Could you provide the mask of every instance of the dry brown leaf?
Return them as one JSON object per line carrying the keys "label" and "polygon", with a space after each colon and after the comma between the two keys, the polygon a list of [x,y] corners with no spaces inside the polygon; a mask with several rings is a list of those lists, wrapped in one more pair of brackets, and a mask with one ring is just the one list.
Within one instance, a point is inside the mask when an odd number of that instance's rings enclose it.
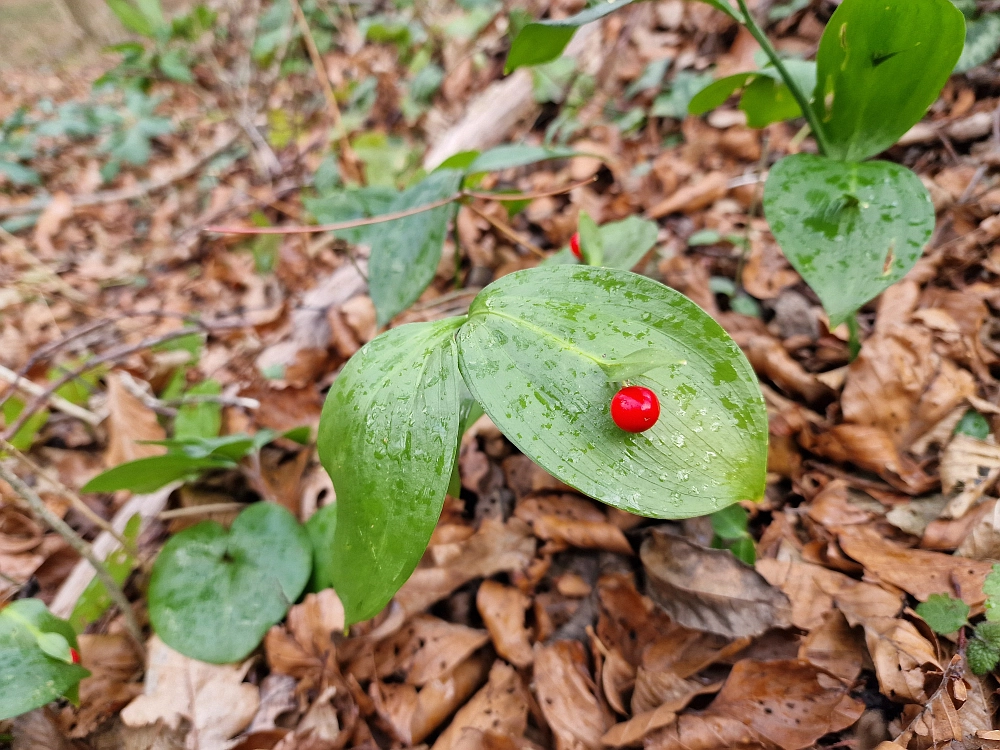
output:
{"label": "dry brown leaf", "polygon": [[477,608],[489,633],[497,653],[517,667],[524,668],[531,664],[533,657],[529,631],[525,626],[525,613],[531,606],[531,599],[519,590],[488,579],[479,586],[476,599]]}
{"label": "dry brown leaf", "polygon": [[172,650],[154,636],[148,643],[148,664],[143,694],[130,703],[121,713],[122,721],[128,726],[137,727],[161,722],[175,730],[183,719],[191,723],[185,746],[190,750],[225,750],[231,746],[230,739],[248,726],[257,711],[260,702],[258,687],[242,682],[252,661],[241,666],[208,664],[190,659]]}
{"label": "dry brown leaf", "polygon": [[800,395],[809,403],[831,400],[834,394],[830,388],[817,379],[815,375],[806,371],[800,363],[791,357],[779,341],[771,336],[748,332],[739,332],[734,335],[734,339],[741,347],[755,370],[768,378],[789,395]]}
{"label": "dry brown leaf", "polygon": [[136,441],[163,440],[167,435],[158,421],[156,413],[142,403],[122,385],[121,378],[130,376],[114,372],[107,375],[107,401],[108,417],[106,421],[108,433],[108,444],[105,456],[105,466],[110,468],[132,460],[164,453],[167,448],[157,445],[140,444]]}
{"label": "dry brown leaf", "polygon": [[982,589],[984,580],[993,567],[989,562],[966,559],[931,551],[904,548],[887,541],[871,527],[855,526],[842,529],[837,538],[845,553],[862,564],[868,572],[882,580],[898,587],[924,602],[934,593],[955,593],[973,608],[986,600]]}
{"label": "dry brown leaf", "polygon": [[406,613],[418,613],[473,579],[488,577],[503,571],[516,571],[525,569],[534,557],[536,542],[527,525],[517,519],[512,519],[505,524],[493,519],[486,519],[474,536],[458,544],[457,554],[451,557],[445,565],[418,568],[395,597]]}
{"label": "dry brown leaf", "polygon": [[893,700],[912,703],[924,703],[939,681],[942,668],[937,658],[936,648],[909,621],[890,617],[868,617],[863,622],[867,646],[878,678],[881,692]]}
{"label": "dry brown leaf", "polygon": [[706,175],[694,178],[686,185],[671,195],[647,210],[646,217],[652,219],[658,219],[673,213],[691,213],[705,208],[724,196],[728,191],[728,178],[723,172],[712,172]]}
{"label": "dry brown leaf", "polygon": [[[420,686],[443,676],[489,641],[489,636],[487,632],[448,622],[427,614],[413,616],[405,626],[391,637],[379,643],[375,650],[374,660],[380,679],[394,674],[405,676],[405,683]],[[350,670],[359,679],[370,679],[370,674],[365,674],[364,664],[373,658],[365,654],[358,658],[359,666]]]}
{"label": "dry brown leaf", "polygon": [[273,626],[265,636],[264,645],[267,661],[272,671],[292,676],[301,681],[300,689],[307,691],[314,687],[324,688],[331,684],[342,684],[332,634],[344,631],[344,612],[342,604],[332,589],[327,589],[315,594],[308,594],[301,604],[292,607],[288,614],[286,624]]}
{"label": "dry brown leaf", "polygon": [[992,500],[983,503],[976,513],[970,515],[975,516],[975,522],[956,550],[956,555],[978,560],[1000,560],[1000,503]]}
{"label": "dry brown leaf", "polygon": [[728,551],[705,548],[679,537],[655,529],[643,543],[640,555],[647,574],[647,585],[649,596],[682,625],[733,638],[761,634],[770,628],[787,626],[790,622],[791,608],[787,597],[769,584],[760,574],[738,561]]}
{"label": "dry brown leaf", "polygon": [[[963,679],[962,656],[956,655],[948,666],[939,688],[930,698],[923,709],[909,724],[902,734],[893,741],[896,745],[912,750],[952,747],[954,742],[962,742],[966,733],[960,718],[960,713],[967,700],[969,684]],[[991,725],[987,724],[983,729],[990,729]]]}
{"label": "dry brown leaf", "polygon": [[465,730],[473,729],[514,738],[520,738],[526,730],[530,698],[517,672],[507,664],[497,660],[490,671],[488,683],[459,710],[450,724],[432,746],[432,750],[454,750]]}
{"label": "dry brown leaf", "polygon": [[557,750],[595,750],[601,746],[601,738],[613,722],[610,711],[597,700],[595,686],[586,666],[586,652],[579,641],[557,641],[547,646],[535,645],[534,689],[543,714],[553,734]]}
{"label": "dry brown leaf", "polygon": [[846,684],[852,683],[859,675],[863,666],[865,645],[863,637],[859,631],[851,628],[841,611],[833,610],[827,614],[822,623],[808,634],[799,647],[799,658],[820,668],[841,679]]}
{"label": "dry brown leaf", "polygon": [[798,273],[791,267],[771,235],[753,231],[751,235],[751,251],[743,269],[742,280],[743,286],[749,294],[758,299],[773,299],[779,295],[783,289],[796,284],[801,280]]}
{"label": "dry brown leaf", "polygon": [[518,501],[514,512],[517,517],[526,522],[532,524],[541,518],[548,516],[554,516],[563,520],[583,521],[597,523],[603,522],[607,520],[604,510],[598,507],[592,502],[579,496],[566,493],[547,493],[524,498]]}
{"label": "dry brown leaf", "polygon": [[643,744],[646,750],[737,750],[774,750],[777,746],[767,741],[742,722],[732,717],[708,713],[696,714],[692,713],[680,716],[675,723],[650,735]]}
{"label": "dry brown leaf", "polygon": [[605,521],[592,521],[567,519],[554,515],[543,515],[535,519],[533,529],[536,536],[544,540],[567,546],[589,549],[597,549],[627,555],[633,555],[632,549],[621,529]]}
{"label": "dry brown leaf", "polygon": [[961,495],[950,502],[945,517],[959,518],[987,491],[1000,475],[1000,446],[962,434],[956,434],[946,447],[941,457],[940,473],[943,491],[949,495],[957,490],[961,491]]}
{"label": "dry brown leaf", "polygon": [[91,675],[83,680],[79,685],[80,707],[67,734],[72,738],[82,738],[94,731],[101,723],[142,693],[142,684],[137,681],[141,675],[142,667],[141,660],[134,647],[130,636],[121,633],[104,635],[83,634],[78,637],[81,665],[90,671]]}
{"label": "dry brown leaf", "polygon": [[660,729],[673,723],[677,718],[676,712],[659,708],[638,714],[627,721],[616,724],[609,729],[601,739],[603,745],[617,748],[641,745],[644,738],[655,730]]}

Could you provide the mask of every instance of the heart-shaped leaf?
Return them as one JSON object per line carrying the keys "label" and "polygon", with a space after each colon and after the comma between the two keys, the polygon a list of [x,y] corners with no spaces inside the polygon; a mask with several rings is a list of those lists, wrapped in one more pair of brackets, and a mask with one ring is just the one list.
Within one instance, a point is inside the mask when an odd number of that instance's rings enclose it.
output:
{"label": "heart-shaped leaf", "polygon": [[771,229],[788,260],[821,299],[833,326],[839,325],[865,303],[903,277],[919,258],[934,228],[935,217],[930,198],[918,177],[903,166],[886,162],[849,163],[801,153],[781,160],[772,168],[765,187],[764,210]]}
{"label": "heart-shaped leaf", "polygon": [[926,113],[928,107],[934,102],[962,53],[965,37],[965,18],[950,0],[844,0],[830,18],[822,37],[817,54],[817,82],[813,105],[821,121],[828,145],[827,156],[845,161],[861,161],[890,147]]}
{"label": "heart-shaped leaf", "polygon": [[281,620],[305,586],[311,572],[312,552],[307,533],[290,512],[275,504],[259,501],[243,511],[228,530],[214,521],[207,521],[178,533],[165,544],[153,567],[148,594],[150,618],[156,633],[172,648],[189,657],[211,663],[227,663],[242,660],[258,645],[269,628]]}
{"label": "heart-shaped leaf", "polygon": [[351,358],[330,388],[321,419],[317,446],[322,463],[331,476],[338,498],[334,552],[327,568],[344,607],[348,624],[370,618],[381,610],[418,564],[438,519],[453,470],[459,441],[460,391],[454,336],[461,317],[397,327],[374,339]]}
{"label": "heart-shaped leaf", "polygon": [[49,652],[55,652],[61,657],[66,657],[70,646],[77,647],[76,636],[69,624],[51,614],[39,599],[23,599],[11,603],[0,611],[0,720],[8,719],[44,705],[63,695],[73,696],[78,682],[91,673],[81,667],[70,663],[70,659],[53,657]]}
{"label": "heart-shaped leaf", "polygon": [[[715,321],[686,297],[648,278],[627,272],[586,266],[551,265],[510,274],[493,283],[476,297],[458,337],[461,371],[471,391],[494,422],[519,449],[559,479],[612,506],[650,517],[681,518],[706,514],[740,500],[763,496],[767,442],[767,416],[754,372],[737,346]],[[644,433],[632,434],[615,427],[608,408],[619,385],[608,377],[601,365],[633,358],[642,349],[655,350],[663,364],[634,379],[657,392],[662,407],[659,421]]]}

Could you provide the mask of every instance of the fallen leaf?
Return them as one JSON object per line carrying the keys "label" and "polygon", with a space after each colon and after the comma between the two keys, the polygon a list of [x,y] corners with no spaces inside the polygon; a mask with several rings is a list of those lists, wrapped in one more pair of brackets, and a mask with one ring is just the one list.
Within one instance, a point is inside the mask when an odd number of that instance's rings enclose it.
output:
{"label": "fallen leaf", "polygon": [[91,675],[83,680],[79,685],[80,706],[67,733],[70,738],[82,738],[93,732],[101,723],[142,693],[142,684],[137,680],[141,677],[142,667],[141,660],[134,647],[130,635],[119,633],[117,634],[97,635],[83,634],[78,636],[81,665],[90,671]]}
{"label": "fallen leaf", "polygon": [[736,332],[733,339],[740,345],[754,369],[772,381],[787,394],[801,396],[810,403],[833,400],[834,392],[813,374],[805,370],[801,364],[790,356],[781,343],[771,336],[748,332]]}
{"label": "fallen leaf", "polygon": [[956,434],[948,444],[941,456],[940,473],[943,491],[948,495],[960,490],[960,495],[951,500],[943,515],[948,518],[960,518],[975,504],[1000,476],[1000,446],[962,434]]}
{"label": "fallen leaf", "polygon": [[547,646],[535,645],[534,687],[541,710],[553,734],[557,750],[595,750],[601,747],[601,738],[613,722],[610,712],[597,700],[595,687],[586,665],[586,655],[582,644],[577,641],[557,641]]}
{"label": "fallen leaf", "polygon": [[936,649],[910,621],[889,617],[867,617],[863,622],[867,646],[878,678],[881,692],[892,700],[921,704],[925,702],[939,681],[942,668],[938,660]]}
{"label": "fallen leaf", "polygon": [[799,659],[826,671],[842,680],[846,684],[851,684],[860,674],[864,661],[865,642],[861,633],[851,627],[841,612],[834,610],[827,614],[823,622],[803,639],[798,652]]}
{"label": "fallen leaf", "polygon": [[108,416],[106,422],[108,433],[108,443],[105,455],[105,467],[110,468],[141,458],[165,453],[166,448],[158,445],[141,444],[137,441],[163,440],[166,436],[163,427],[159,424],[157,414],[131,394],[122,383],[122,378],[132,376],[116,372],[107,375],[107,404]]}
{"label": "fallen leaf", "polygon": [[456,714],[452,721],[432,746],[432,750],[453,750],[459,742],[464,730],[473,729],[514,738],[522,737],[527,727],[530,698],[517,672],[510,666],[497,660],[491,668],[487,684],[472,697]]}
{"label": "fallen leaf", "polygon": [[740,562],[728,551],[705,548],[673,535],[655,529],[643,543],[640,555],[647,574],[647,587],[650,597],[682,625],[733,638],[737,637],[759,635],[770,628],[785,627],[790,623],[791,608],[787,597],[769,584],[760,574]]}
{"label": "fallen leaf", "polygon": [[321,690],[331,685],[343,685],[332,635],[344,630],[344,612],[342,604],[332,589],[326,589],[316,594],[308,594],[301,603],[291,608],[287,616],[286,624],[273,626],[264,637],[264,648],[268,664],[272,671],[294,677],[301,682],[300,690],[307,691],[315,687]]}
{"label": "fallen leaf", "polygon": [[672,724],[677,718],[677,714],[661,707],[642,713],[638,714],[627,721],[616,724],[609,729],[601,739],[603,745],[617,748],[640,745],[646,736],[656,730]]}
{"label": "fallen leaf", "polygon": [[991,563],[952,556],[932,551],[904,548],[886,540],[871,527],[855,526],[842,529],[837,538],[845,553],[865,566],[866,571],[881,580],[896,586],[924,602],[934,593],[954,593],[973,608],[986,601],[982,589],[984,580],[992,568]]}
{"label": "fallen leaf", "polygon": [[773,299],[779,295],[783,289],[795,285],[801,281],[799,274],[792,268],[769,233],[752,232],[750,238],[750,252],[743,270],[742,279],[743,286],[749,294],[758,299]]}
{"label": "fallen leaf", "polygon": [[565,519],[555,515],[544,515],[535,519],[533,529],[536,536],[544,540],[553,542],[562,547],[575,547],[585,549],[595,549],[627,555],[633,555],[632,549],[621,529],[605,521],[592,521]]}
{"label": "fallen leaf", "polygon": [[[489,641],[489,636],[487,632],[448,622],[427,614],[415,616],[400,630],[391,637],[379,643],[375,650],[374,657],[378,677],[384,678],[394,674],[403,676],[406,683],[419,686],[443,676]],[[371,679],[371,675],[364,668],[365,663],[371,664],[373,658],[366,654],[358,658],[360,668],[350,670],[360,680]]]}
{"label": "fallen leaf", "polygon": [[707,175],[696,177],[689,183],[647,210],[646,217],[652,219],[658,219],[673,213],[692,213],[708,206],[724,196],[728,191],[728,178],[724,172],[712,172]]}
{"label": "fallen leaf", "polygon": [[143,693],[122,710],[121,717],[126,726],[136,727],[161,722],[175,730],[183,719],[191,723],[185,746],[190,750],[225,750],[231,746],[230,739],[248,726],[256,713],[260,701],[258,687],[242,682],[252,661],[241,665],[216,665],[195,661],[172,650],[154,636],[147,645],[149,657]]}
{"label": "fallen leaf", "polygon": [[492,580],[482,582],[477,592],[476,605],[498,654],[517,667],[524,668],[532,664],[533,656],[530,638],[530,631],[525,626],[525,613],[531,606],[531,599],[516,588],[504,585]]}
{"label": "fallen leaf", "polygon": [[956,655],[946,669],[940,686],[929,699],[923,709],[909,724],[902,734],[893,741],[896,745],[913,750],[950,747],[954,741],[960,743],[965,737],[965,732],[959,715],[967,699],[969,685],[963,679],[963,661],[961,655]]}

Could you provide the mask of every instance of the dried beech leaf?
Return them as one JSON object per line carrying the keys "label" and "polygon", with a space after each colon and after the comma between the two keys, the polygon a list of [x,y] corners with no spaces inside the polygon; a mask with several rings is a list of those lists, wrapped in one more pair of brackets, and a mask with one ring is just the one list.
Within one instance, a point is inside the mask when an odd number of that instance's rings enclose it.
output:
{"label": "dried beech leaf", "polygon": [[650,597],[682,625],[734,638],[759,635],[771,628],[790,625],[791,606],[787,597],[769,584],[759,573],[741,563],[727,551],[705,548],[673,535],[655,529],[641,547],[641,558],[647,573],[647,586]]}
{"label": "dried beech leaf", "polygon": [[557,542],[568,546],[586,549],[595,549],[627,555],[632,555],[633,551],[622,530],[606,521],[591,521],[564,519],[554,515],[542,515],[534,521],[533,528],[536,536],[544,540]]}
{"label": "dried beech leaf", "polygon": [[396,635],[381,642],[375,650],[374,660],[377,666],[379,677],[386,677],[392,674],[404,675],[408,684],[421,686],[444,675],[489,641],[489,635],[484,631],[453,623],[426,614],[414,616]]}
{"label": "dried beech leaf", "polygon": [[924,703],[937,684],[942,668],[937,658],[936,649],[917,629],[911,622],[902,619],[874,617],[864,621],[865,637],[881,690],[889,698],[901,702]]}
{"label": "dried beech leaf", "polygon": [[594,684],[586,666],[587,662],[583,645],[577,641],[557,641],[548,646],[535,645],[534,689],[543,714],[554,736],[556,750],[595,750],[601,747],[601,738],[613,722],[611,715],[596,697]]}
{"label": "dried beech leaf", "polygon": [[799,647],[799,658],[825,670],[848,684],[856,680],[862,669],[864,658],[865,643],[861,634],[850,626],[842,613],[835,610],[828,613],[821,625],[809,633]]}
{"label": "dried beech leaf", "polygon": [[165,453],[166,449],[159,445],[144,444],[137,441],[152,441],[165,439],[166,435],[155,412],[144,404],[123,385],[122,379],[132,377],[125,373],[110,373],[107,377],[107,403],[108,417],[106,421],[108,433],[108,445],[105,457],[105,467],[112,468],[133,460]]}
{"label": "dried beech leaf", "polygon": [[602,743],[607,746],[618,748],[643,744],[642,740],[650,733],[673,723],[677,719],[677,715],[673,711],[665,710],[661,707],[635,716],[627,721],[616,724],[608,730],[602,738]]}
{"label": "dried beech leaf", "polygon": [[527,726],[530,698],[517,672],[510,666],[497,660],[491,668],[488,683],[459,710],[450,724],[432,746],[432,750],[453,750],[466,729],[475,729],[517,738],[523,735]]}
{"label": "dried beech leaf", "polygon": [[533,657],[529,631],[525,626],[525,614],[532,604],[530,598],[516,588],[504,585],[488,579],[479,586],[476,600],[477,608],[489,633],[497,653],[517,667],[524,668],[531,664]]}

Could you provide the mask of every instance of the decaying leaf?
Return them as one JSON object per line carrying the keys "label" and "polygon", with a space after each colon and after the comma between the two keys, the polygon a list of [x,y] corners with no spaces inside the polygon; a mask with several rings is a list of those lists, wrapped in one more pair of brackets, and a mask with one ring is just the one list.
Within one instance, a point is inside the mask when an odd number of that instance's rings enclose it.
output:
{"label": "decaying leaf", "polygon": [[613,722],[610,712],[597,700],[595,687],[586,665],[586,656],[582,644],[576,641],[557,641],[547,646],[535,645],[534,689],[543,714],[553,734],[557,750],[596,750],[601,747],[601,738]]}
{"label": "decaying leaf", "polygon": [[851,684],[860,674],[864,661],[865,644],[860,632],[851,627],[842,613],[837,610],[830,610],[820,625],[809,633],[799,646],[799,658],[812,664],[839,678],[846,684]]}
{"label": "decaying leaf", "polygon": [[641,558],[646,570],[649,596],[682,625],[730,637],[760,635],[767,629],[787,626],[790,622],[791,609],[787,597],[769,584],[760,574],[740,562],[727,551],[706,548],[665,532],[655,530],[642,545]]}
{"label": "decaying leaf", "polygon": [[621,529],[605,521],[594,521],[567,519],[554,515],[542,515],[535,520],[533,526],[534,533],[541,539],[553,542],[562,547],[576,547],[586,549],[596,549],[628,555],[633,554],[632,549]]}
{"label": "decaying leaf", "polygon": [[98,635],[83,634],[78,636],[81,664],[92,673],[79,684],[80,709],[67,736],[73,738],[82,738],[94,731],[100,723],[134,699],[142,692],[142,684],[137,681],[141,674],[142,664],[130,637],[125,633]]}
{"label": "decaying leaf", "polygon": [[677,719],[677,714],[662,707],[636,715],[627,721],[616,724],[609,729],[602,738],[602,744],[616,748],[640,745],[645,737],[655,731],[671,724]]}
{"label": "decaying leaf", "polygon": [[525,614],[532,604],[530,598],[516,588],[504,585],[488,579],[479,586],[476,599],[477,608],[489,633],[497,653],[517,667],[524,668],[531,664],[533,657],[529,631],[525,626]]}
{"label": "decaying leaf", "polygon": [[967,699],[969,685],[963,678],[963,661],[961,655],[955,655],[944,674],[940,687],[929,699],[923,709],[909,724],[902,734],[894,740],[895,745],[912,750],[925,750],[952,746],[952,742],[962,742],[966,733],[960,718],[960,713]]}
{"label": "decaying leaf", "polygon": [[149,658],[143,694],[130,703],[121,713],[122,720],[127,726],[137,727],[162,721],[167,727],[176,729],[184,719],[191,724],[185,746],[190,750],[225,750],[231,746],[230,739],[249,725],[259,706],[259,692],[258,687],[242,682],[252,662],[241,665],[216,665],[195,661],[172,650],[154,636],[148,643]]}
{"label": "decaying leaf", "polygon": [[457,713],[449,725],[432,746],[432,750],[453,750],[459,743],[464,732],[470,729],[516,738],[521,737],[525,732],[529,710],[529,697],[520,677],[514,669],[498,660],[491,668],[488,683],[467,702]]}
{"label": "decaying leaf", "polygon": [[374,664],[380,679],[394,674],[403,676],[406,683],[421,686],[444,675],[490,640],[487,632],[444,621],[439,618],[424,614],[413,617],[396,633],[378,644],[373,655],[364,654],[360,655],[350,671],[360,680],[371,679],[370,665]]}
{"label": "decaying leaf", "polygon": [[990,488],[1000,476],[1000,447],[989,441],[979,440],[968,435],[956,434],[948,444],[941,457],[940,473],[943,491],[949,495],[957,490],[959,494],[950,501],[943,515],[948,518],[961,518]]}
{"label": "decaying leaf", "polygon": [[105,467],[111,468],[132,460],[164,453],[166,449],[162,446],[146,444],[138,442],[161,440],[166,437],[165,431],[159,423],[157,415],[154,411],[144,404],[124,386],[121,379],[132,377],[125,373],[110,373],[107,378],[107,401],[108,417],[106,421],[108,432],[108,446],[105,456]]}

